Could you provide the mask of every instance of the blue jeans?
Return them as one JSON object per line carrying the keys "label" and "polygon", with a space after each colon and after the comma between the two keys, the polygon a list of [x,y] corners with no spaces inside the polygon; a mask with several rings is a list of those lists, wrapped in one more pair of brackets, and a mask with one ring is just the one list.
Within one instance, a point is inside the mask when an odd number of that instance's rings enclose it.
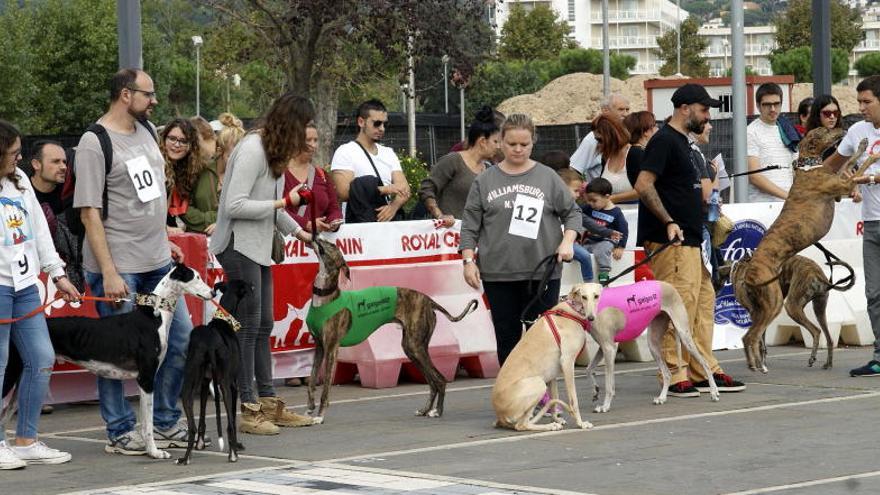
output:
{"label": "blue jeans", "polygon": [[584,282],[590,282],[594,278],[592,262],[592,257],[589,251],[583,246],[577,243],[573,244],[574,252],[574,259],[579,262],[582,276]]}
{"label": "blue jeans", "polygon": [[[47,392],[55,357],[54,351],[49,337],[44,313],[40,312],[34,316],[11,324],[0,325],[0,384],[2,384],[9,355],[10,341],[15,345],[22,359],[23,369],[19,386],[19,404],[16,437],[31,439],[37,437],[37,429],[42,404]],[[16,292],[13,287],[0,286],[0,320],[23,316],[42,305],[36,284]],[[0,428],[0,442],[5,438],[5,428]]]}
{"label": "blue jeans", "polygon": [[[156,375],[154,390],[154,426],[158,429],[167,429],[176,424],[181,414],[177,402],[182,387],[183,375],[192,324],[183,296],[178,301],[170,328],[166,355]],[[136,418],[129,403],[125,398],[122,381],[98,377],[97,381],[101,415],[106,423],[109,438],[113,439],[133,430],[136,423]],[[171,263],[168,266],[144,273],[120,273],[130,290],[137,293],[150,293],[171,268]],[[132,311],[133,305],[128,301],[117,309],[107,303],[97,303],[98,314],[103,317]],[[104,296],[102,274],[86,271],[85,278],[93,295]]]}

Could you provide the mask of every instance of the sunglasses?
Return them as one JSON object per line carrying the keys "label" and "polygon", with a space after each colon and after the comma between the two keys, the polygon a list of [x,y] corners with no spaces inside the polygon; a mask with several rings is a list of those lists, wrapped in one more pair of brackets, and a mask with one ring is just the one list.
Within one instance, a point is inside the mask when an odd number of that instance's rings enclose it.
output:
{"label": "sunglasses", "polygon": [[829,119],[833,117],[836,118],[840,116],[840,111],[838,110],[822,110],[820,113],[823,118]]}
{"label": "sunglasses", "polygon": [[373,120],[372,123],[373,127],[378,129],[387,125],[388,121],[377,120]]}

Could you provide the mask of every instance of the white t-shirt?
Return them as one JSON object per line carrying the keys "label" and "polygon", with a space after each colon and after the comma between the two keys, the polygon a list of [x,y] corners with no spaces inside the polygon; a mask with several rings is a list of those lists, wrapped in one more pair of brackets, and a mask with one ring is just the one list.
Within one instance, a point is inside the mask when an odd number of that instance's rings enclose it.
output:
{"label": "white t-shirt", "polygon": [[[862,139],[868,139],[868,145],[865,152],[857,161],[858,165],[862,164],[869,154],[880,153],[880,129],[875,128],[873,124],[867,121],[861,121],[851,126],[837,149],[838,154],[850,158],[856,151]],[[865,184],[859,187],[863,198],[862,209],[863,220],[868,221],[880,220],[880,185]],[[867,168],[866,174],[880,174],[880,162],[876,162]]]}
{"label": "white t-shirt", "polygon": [[[331,162],[331,170],[346,170],[354,173],[355,178],[363,176],[376,176],[375,172],[367,156],[357,142],[351,141],[337,148]],[[378,171],[384,185],[390,185],[392,181],[392,171],[402,171],[398,157],[391,148],[377,143],[377,155],[371,155],[373,163]]]}
{"label": "white t-shirt", "polygon": [[[570,159],[570,167],[576,170],[583,175],[588,176],[587,178],[591,179],[597,176],[601,173],[601,156],[597,149],[598,144],[593,132],[590,132],[581,142],[576,150]],[[591,170],[593,172],[588,174]]]}
{"label": "white t-shirt", "polygon": [[[760,119],[755,119],[747,128],[747,156],[758,158],[761,166],[778,165],[779,169],[761,172],[762,176],[768,179],[777,186],[785,191],[790,189],[793,179],[792,164],[797,157],[797,153],[789,150],[782,141],[779,128],[776,124],[768,125]],[[753,185],[749,183],[749,202],[772,202],[783,200],[760,190]]]}

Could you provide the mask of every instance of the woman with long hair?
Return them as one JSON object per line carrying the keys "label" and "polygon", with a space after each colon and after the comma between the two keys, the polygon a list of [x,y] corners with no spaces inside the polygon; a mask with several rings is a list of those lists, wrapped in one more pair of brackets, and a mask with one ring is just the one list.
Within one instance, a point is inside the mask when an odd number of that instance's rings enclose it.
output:
{"label": "woman with long hair", "polygon": [[160,148],[165,159],[166,188],[169,196],[168,207],[171,227],[186,231],[204,232],[209,224],[213,224],[216,219],[216,212],[208,212],[198,209],[193,203],[192,199],[196,181],[206,165],[202,153],[198,132],[188,119],[176,118],[164,126],[160,138]]}
{"label": "woman with long hair", "polygon": [[629,158],[629,153],[631,148],[630,141],[630,134],[618,119],[602,114],[592,122],[592,129],[597,142],[597,150],[602,156],[602,171],[600,176],[609,181],[612,185],[611,201],[617,204],[635,203],[638,199],[638,194],[633,187],[627,173],[628,166],[637,166],[636,154]]}
{"label": "woman with long hair", "polygon": [[461,151],[450,153],[439,159],[432,169],[430,176],[422,181],[419,194],[428,212],[433,218],[442,220],[445,227],[451,227],[457,218],[461,218],[467,196],[474,179],[486,169],[486,164],[498,155],[500,130],[491,107],[484,106],[477,113],[469,128],[467,138],[467,148]]}
{"label": "woman with long hair", "polygon": [[260,124],[235,146],[226,165],[226,181],[221,193],[216,226],[208,249],[217,256],[228,278],[244,280],[255,290],[245,298],[235,316],[243,326],[237,334],[241,348],[241,370],[239,376],[239,386],[242,409],[240,431],[255,434],[278,434],[278,426],[302,426],[312,424],[311,418],[289,412],[274,391],[269,337],[274,324],[271,262],[272,240],[276,227],[282,234],[293,235],[307,243],[312,238],[284,211],[285,207],[300,205],[301,184],[286,194],[277,194],[283,190],[283,174],[292,160],[306,149],[306,126],[314,117],[314,108],[307,99],[291,93],[286,93],[275,100]]}
{"label": "woman with long hair", "polygon": [[50,448],[36,438],[42,404],[47,392],[55,358],[43,310],[27,316],[40,307],[42,300],[37,286],[39,270],[47,273],[54,283],[54,287],[68,301],[78,300],[81,296],[65,275],[64,264],[55,250],[48,224],[28,178],[17,166],[21,158],[22,143],[19,131],[8,122],[0,120],[0,210],[2,217],[0,224],[0,320],[24,318],[18,321],[0,324],[0,382],[2,384],[11,344],[15,346],[23,362],[23,371],[18,387],[18,414],[15,441],[5,440],[5,428],[0,428],[0,470],[24,468],[27,464],[59,464],[72,459],[69,453]]}
{"label": "woman with long hair", "polygon": [[198,134],[201,155],[204,161],[203,167],[197,178],[190,197],[189,206],[192,212],[184,216],[184,221],[187,226],[187,231],[194,231],[210,235],[214,232],[219,200],[220,180],[217,171],[217,153],[218,149],[217,138],[209,122],[202,117],[197,116],[190,119]]}
{"label": "woman with long hair", "polygon": [[301,227],[310,232],[312,231],[311,218],[313,208],[316,219],[316,226],[319,232],[333,231],[338,229],[342,222],[342,212],[338,202],[336,189],[324,170],[312,162],[319,141],[318,132],[314,123],[310,122],[306,127],[305,149],[294,157],[288,164],[284,174],[284,195],[296,187],[305,184],[312,192],[312,199],[309,204],[296,207],[291,205],[285,209]]}
{"label": "woman with long hair", "polygon": [[222,127],[217,136],[217,173],[220,182],[218,186],[221,190],[228,160],[232,151],[238,143],[244,136],[246,132],[240,119],[229,113],[222,113],[217,117]]}
{"label": "woman with long hair", "polygon": [[816,128],[823,127],[827,129],[843,128],[840,106],[838,100],[832,95],[824,94],[814,99],[806,125],[806,133]]}

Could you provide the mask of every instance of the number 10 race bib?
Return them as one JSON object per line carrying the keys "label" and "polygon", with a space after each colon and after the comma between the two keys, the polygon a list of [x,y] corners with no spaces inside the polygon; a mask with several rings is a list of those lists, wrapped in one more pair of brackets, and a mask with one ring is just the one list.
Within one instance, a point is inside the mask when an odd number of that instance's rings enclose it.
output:
{"label": "number 10 race bib", "polygon": [[160,197],[162,193],[155,174],[146,157],[142,156],[126,161],[127,170],[137,193],[139,200],[145,204]]}
{"label": "number 10 race bib", "polygon": [[537,238],[543,213],[544,201],[527,195],[517,194],[514,204],[508,234],[534,239]]}

